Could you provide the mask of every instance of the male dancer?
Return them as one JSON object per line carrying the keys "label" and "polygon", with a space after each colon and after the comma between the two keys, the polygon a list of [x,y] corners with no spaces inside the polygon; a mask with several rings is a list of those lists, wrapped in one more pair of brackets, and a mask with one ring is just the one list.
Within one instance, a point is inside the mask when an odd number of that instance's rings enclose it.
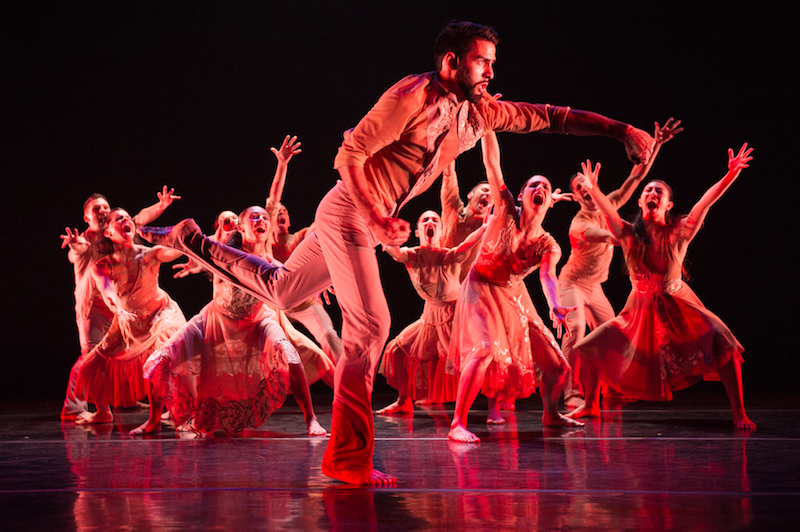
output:
{"label": "male dancer", "polygon": [[373,468],[374,431],[371,398],[375,371],[389,332],[390,316],[380,280],[375,249],[376,245],[401,246],[410,236],[410,224],[396,216],[405,203],[428,188],[442,171],[461,153],[473,147],[487,130],[523,133],[538,131],[566,134],[610,136],[623,142],[633,162],[648,161],[654,141],[646,132],[595,113],[548,105],[498,101],[485,92],[493,76],[497,35],[493,28],[468,22],[451,22],[440,34],[434,49],[437,72],[408,76],[390,88],[345,139],[333,164],[342,178],[322,200],[315,217],[315,233],[304,240],[282,268],[207,240],[195,222],[188,220],[171,229],[143,231],[152,240],[175,247],[280,308],[291,308],[333,284],[342,312],[344,353],[336,367],[331,435],[322,465],[323,474],[352,484],[388,484],[397,479]]}

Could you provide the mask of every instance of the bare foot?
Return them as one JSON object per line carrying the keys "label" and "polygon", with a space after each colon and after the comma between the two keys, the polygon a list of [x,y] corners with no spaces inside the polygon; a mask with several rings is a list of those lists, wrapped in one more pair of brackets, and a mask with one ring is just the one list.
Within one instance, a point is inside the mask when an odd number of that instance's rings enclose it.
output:
{"label": "bare foot", "polygon": [[505,424],[506,421],[499,412],[492,412],[490,411],[487,417],[486,423],[496,425]]}
{"label": "bare foot", "polygon": [[566,410],[571,411],[583,406],[584,404],[584,399],[576,396],[577,397],[572,397],[566,400],[564,405]]}
{"label": "bare foot", "polygon": [[448,438],[454,442],[467,443],[479,443],[481,439],[473,433],[469,431],[463,426],[459,424],[459,425],[452,426],[448,434]]}
{"label": "bare foot", "polygon": [[432,405],[437,403],[431,400],[426,398],[427,399],[419,399],[414,401],[414,405],[425,406]]}
{"label": "bare foot", "polygon": [[192,419],[175,427],[175,431],[178,432],[196,432],[194,426],[194,420]]}
{"label": "bare foot", "polygon": [[87,412],[82,416],[74,421],[79,425],[89,424],[93,424],[112,423],[114,418],[113,415],[110,411],[98,411],[93,413]]}
{"label": "bare foot", "polygon": [[398,399],[399,400],[375,412],[376,414],[381,415],[414,415],[414,404],[410,401],[407,400],[402,402]]}
{"label": "bare foot", "polygon": [[317,419],[315,418],[308,423],[308,435],[313,436],[326,436],[327,432],[319,423]]}
{"label": "bare foot", "polygon": [[597,418],[601,417],[601,411],[599,407],[588,408],[585,404],[581,406],[570,412],[565,416],[568,418],[575,419],[585,417],[592,417]]}
{"label": "bare foot", "polygon": [[386,474],[374,469],[368,472],[364,471],[340,470],[333,471],[323,468],[323,473],[329,477],[349,484],[358,485],[386,485],[396,483],[396,477]]}
{"label": "bare foot", "polygon": [[170,415],[169,411],[164,411],[161,415],[161,420],[164,421],[170,421]]}
{"label": "bare foot", "polygon": [[155,421],[148,419],[148,421],[133,430],[129,431],[129,436],[134,436],[147,434],[155,432],[160,432],[161,428],[161,422],[160,417]]}
{"label": "bare foot", "polygon": [[558,413],[555,417],[546,415],[547,414],[543,415],[542,423],[544,427],[583,427],[584,423]]}
{"label": "bare foot", "polygon": [[734,413],[734,424],[737,429],[750,430],[756,430],[756,425],[746,414],[742,413],[738,415]]}

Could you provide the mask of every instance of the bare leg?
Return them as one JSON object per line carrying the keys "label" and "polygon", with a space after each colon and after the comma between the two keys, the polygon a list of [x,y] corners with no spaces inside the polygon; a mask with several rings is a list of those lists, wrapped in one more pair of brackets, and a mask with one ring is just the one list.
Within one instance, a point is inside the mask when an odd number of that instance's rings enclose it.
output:
{"label": "bare leg", "polygon": [[453,441],[465,443],[479,443],[480,439],[473,433],[466,429],[467,420],[469,411],[480,390],[487,369],[492,360],[490,356],[480,358],[471,358],[465,361],[462,368],[457,391],[455,410],[448,437]]}
{"label": "bare leg", "polygon": [[129,432],[130,436],[142,435],[161,431],[162,419],[162,413],[164,412],[164,408],[163,404],[154,398],[152,391],[152,385],[148,382],[149,414],[148,420],[143,424]]}
{"label": "bare leg", "polygon": [[290,389],[295,399],[303,412],[308,429],[308,434],[314,436],[323,436],[328,433],[319,423],[314,411],[307,377],[301,364],[289,364],[290,382]]}
{"label": "bare leg", "polygon": [[82,425],[85,424],[94,424],[111,423],[114,418],[113,414],[109,405],[102,405],[98,404],[96,412],[88,414],[76,419],[76,424]]}
{"label": "bare leg", "polygon": [[599,377],[595,368],[590,364],[584,362],[581,366],[581,371],[580,378],[584,388],[585,403],[572,411],[566,416],[573,419],[584,417],[601,417],[600,402],[600,394]]}
{"label": "bare leg", "polygon": [[558,403],[562,392],[565,379],[569,377],[570,373],[570,367],[565,359],[561,359],[562,363],[555,371],[545,371],[542,376],[540,391],[543,404],[543,414],[542,423],[544,427],[579,427],[585,425],[581,422],[575,420],[563,415],[558,412]]}
{"label": "bare leg", "polygon": [[377,415],[414,415],[414,402],[408,397],[403,395],[399,395],[397,400],[393,403],[375,412]]}
{"label": "bare leg", "polygon": [[737,428],[752,430],[756,430],[756,424],[750,420],[746,414],[743,402],[743,389],[741,369],[741,363],[733,357],[729,362],[720,368],[718,373],[724,385],[731,404],[734,419],[734,423]]}

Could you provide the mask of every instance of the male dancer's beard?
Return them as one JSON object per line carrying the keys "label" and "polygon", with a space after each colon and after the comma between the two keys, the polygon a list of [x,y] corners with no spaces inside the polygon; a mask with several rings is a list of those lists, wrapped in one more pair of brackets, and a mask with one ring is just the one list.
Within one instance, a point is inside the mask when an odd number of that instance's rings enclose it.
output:
{"label": "male dancer's beard", "polygon": [[470,85],[469,80],[463,69],[459,68],[456,73],[456,81],[463,94],[464,94],[467,100],[476,105],[480,101],[482,94],[475,94],[473,88],[481,82]]}

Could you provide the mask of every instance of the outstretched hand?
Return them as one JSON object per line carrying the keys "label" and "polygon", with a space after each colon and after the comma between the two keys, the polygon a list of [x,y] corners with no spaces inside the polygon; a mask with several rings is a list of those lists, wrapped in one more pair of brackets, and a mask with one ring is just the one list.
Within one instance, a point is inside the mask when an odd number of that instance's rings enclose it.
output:
{"label": "outstretched hand", "polygon": [[557,332],[557,338],[562,338],[562,330],[568,337],[572,334],[569,328],[569,323],[566,317],[569,313],[577,310],[578,306],[568,307],[557,305],[550,310],[550,315],[553,325]]}
{"label": "outstretched hand", "polygon": [[186,263],[176,263],[171,267],[176,271],[173,276],[175,279],[182,278],[186,277],[192,274],[200,273],[204,271],[202,267],[198,263],[193,260],[189,259]]}
{"label": "outstretched hand", "polygon": [[733,149],[729,148],[728,153],[728,165],[729,171],[733,172],[740,171],[750,165],[746,164],[754,158],[750,155],[754,148],[748,148],[746,141],[740,149],[738,154],[734,155]]}
{"label": "outstretched hand", "polygon": [[89,243],[87,239],[76,229],[72,230],[67,226],[65,229],[65,234],[62,234],[61,237],[62,241],[61,246],[62,249],[70,245],[78,244],[83,245],[88,245]]}
{"label": "outstretched hand", "polygon": [[662,145],[664,144],[673,138],[678,134],[684,130],[681,126],[680,128],[681,120],[674,120],[671,116],[662,127],[658,122],[655,122],[654,135],[656,145]]}
{"label": "outstretched hand", "polygon": [[581,172],[578,174],[586,179],[583,183],[585,189],[590,190],[598,183],[601,166],[599,162],[595,164],[594,168],[592,168],[592,163],[588,158],[586,161],[581,163]]}
{"label": "outstretched hand", "polygon": [[164,209],[169,206],[170,206],[173,201],[181,199],[181,196],[175,195],[174,192],[174,188],[167,189],[167,185],[164,185],[161,192],[157,192],[158,201]]}
{"label": "outstretched hand", "polygon": [[574,195],[570,192],[562,193],[560,188],[556,188],[552,193],[553,204],[563,201],[574,201]]}
{"label": "outstretched hand", "polygon": [[284,139],[279,150],[272,146],[270,149],[275,155],[278,160],[282,162],[288,163],[294,155],[296,155],[302,152],[301,147],[301,143],[297,140],[297,136],[291,136],[287,135]]}

